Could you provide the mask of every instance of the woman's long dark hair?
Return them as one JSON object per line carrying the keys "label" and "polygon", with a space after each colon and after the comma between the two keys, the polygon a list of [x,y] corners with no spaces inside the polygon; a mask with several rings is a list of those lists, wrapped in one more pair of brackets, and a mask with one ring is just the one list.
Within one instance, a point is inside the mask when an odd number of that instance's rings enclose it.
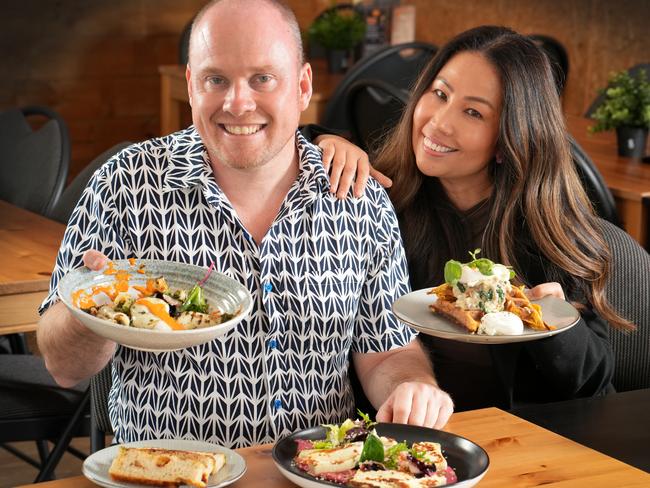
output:
{"label": "woman's long dark hair", "polygon": [[529,239],[546,266],[547,275],[583,296],[605,320],[616,328],[629,329],[635,327],[615,312],[605,298],[604,291],[610,260],[610,253],[600,230],[600,226],[575,170],[564,120],[550,65],[544,53],[529,39],[505,27],[481,26],[462,33],[443,46],[418,78],[400,122],[379,149],[374,159],[376,167],[394,180],[389,193],[399,215],[413,284],[417,287],[433,285],[441,278],[445,262],[449,259],[467,260],[466,244],[459,239],[458,222],[452,218],[453,208],[437,178],[425,176],[418,170],[412,146],[413,115],[416,105],[444,65],[456,54],[466,51],[479,53],[492,64],[500,77],[503,102],[496,150],[501,154],[502,164],[488,163],[494,190],[488,201],[489,213],[482,241],[482,255],[519,269],[516,250],[522,248],[522,239]]}

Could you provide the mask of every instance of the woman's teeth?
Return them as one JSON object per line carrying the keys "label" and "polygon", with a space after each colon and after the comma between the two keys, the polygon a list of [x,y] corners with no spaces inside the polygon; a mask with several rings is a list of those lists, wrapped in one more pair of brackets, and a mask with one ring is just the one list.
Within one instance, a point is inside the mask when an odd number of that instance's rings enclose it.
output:
{"label": "woman's teeth", "polygon": [[224,127],[227,132],[236,135],[250,135],[255,133],[262,129],[263,125],[250,125],[246,126],[238,125],[225,125],[224,123]]}
{"label": "woman's teeth", "polygon": [[425,137],[424,140],[424,146],[436,152],[446,153],[450,152],[455,151],[455,149],[437,144],[430,140],[429,138]]}

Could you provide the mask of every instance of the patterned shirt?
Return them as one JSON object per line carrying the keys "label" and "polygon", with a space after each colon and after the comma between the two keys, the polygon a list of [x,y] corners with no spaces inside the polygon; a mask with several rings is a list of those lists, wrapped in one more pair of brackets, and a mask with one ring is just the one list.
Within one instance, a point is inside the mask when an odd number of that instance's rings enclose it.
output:
{"label": "patterned shirt", "polygon": [[150,353],[118,346],[113,359],[113,384],[109,398],[109,411],[117,442],[156,438],[202,439],[234,448],[268,442],[301,428],[340,421],[353,413],[353,397],[348,376],[350,350],[363,353],[385,351],[408,344],[416,334],[395,320],[391,312],[392,301],[408,291],[407,268],[395,213],[384,190],[374,181],[370,181],[364,197],[339,200],[329,193],[329,180],[321,162],[320,151],[298,133],[299,175],[289,191],[271,228],[258,246],[242,224],[232,206],[215,181],[204,146],[196,130],[192,127],[177,133],[132,145],[108,161],[92,178],[70,219],[56,262],[49,295],[41,307],[41,312],[56,301],[56,284],[66,272],[81,265],[83,252],[94,247],[113,259],[132,257],[183,262],[207,267],[214,260],[217,270],[243,283],[252,292],[254,307],[251,315],[226,334],[206,344],[171,352]]}

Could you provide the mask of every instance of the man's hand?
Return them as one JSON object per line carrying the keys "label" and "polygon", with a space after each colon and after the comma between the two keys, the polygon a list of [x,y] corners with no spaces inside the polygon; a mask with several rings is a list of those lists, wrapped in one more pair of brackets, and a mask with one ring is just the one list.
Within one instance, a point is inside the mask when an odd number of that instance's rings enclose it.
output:
{"label": "man's hand", "polygon": [[354,182],[353,195],[358,198],[363,195],[369,175],[374,178],[385,188],[392,186],[392,180],[370,166],[367,153],[352,143],[341,137],[333,135],[321,135],[314,140],[323,150],[322,160],[325,170],[330,173],[330,192],[336,194],[338,199],[345,199]]}
{"label": "man's hand", "polygon": [[84,253],[82,260],[85,266],[94,271],[98,271],[108,263],[108,259],[105,255],[98,251],[94,250],[89,250]]}
{"label": "man's hand", "polygon": [[447,423],[453,411],[453,403],[449,395],[435,385],[419,382],[406,382],[398,385],[389,397],[378,410],[376,418],[378,422],[386,422],[410,424],[440,429]]}

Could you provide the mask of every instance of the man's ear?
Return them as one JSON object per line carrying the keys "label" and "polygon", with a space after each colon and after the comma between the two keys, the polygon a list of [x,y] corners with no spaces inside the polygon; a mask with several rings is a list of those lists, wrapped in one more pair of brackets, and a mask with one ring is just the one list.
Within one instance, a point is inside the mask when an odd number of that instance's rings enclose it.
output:
{"label": "man's ear", "polygon": [[312,71],[311,67],[309,63],[305,63],[301,69],[300,74],[299,86],[300,108],[301,112],[307,109],[312,95]]}
{"label": "man's ear", "polygon": [[186,70],[185,75],[187,84],[188,96],[189,104],[191,108],[192,105],[192,92],[191,73],[191,69],[189,63],[186,66]]}

